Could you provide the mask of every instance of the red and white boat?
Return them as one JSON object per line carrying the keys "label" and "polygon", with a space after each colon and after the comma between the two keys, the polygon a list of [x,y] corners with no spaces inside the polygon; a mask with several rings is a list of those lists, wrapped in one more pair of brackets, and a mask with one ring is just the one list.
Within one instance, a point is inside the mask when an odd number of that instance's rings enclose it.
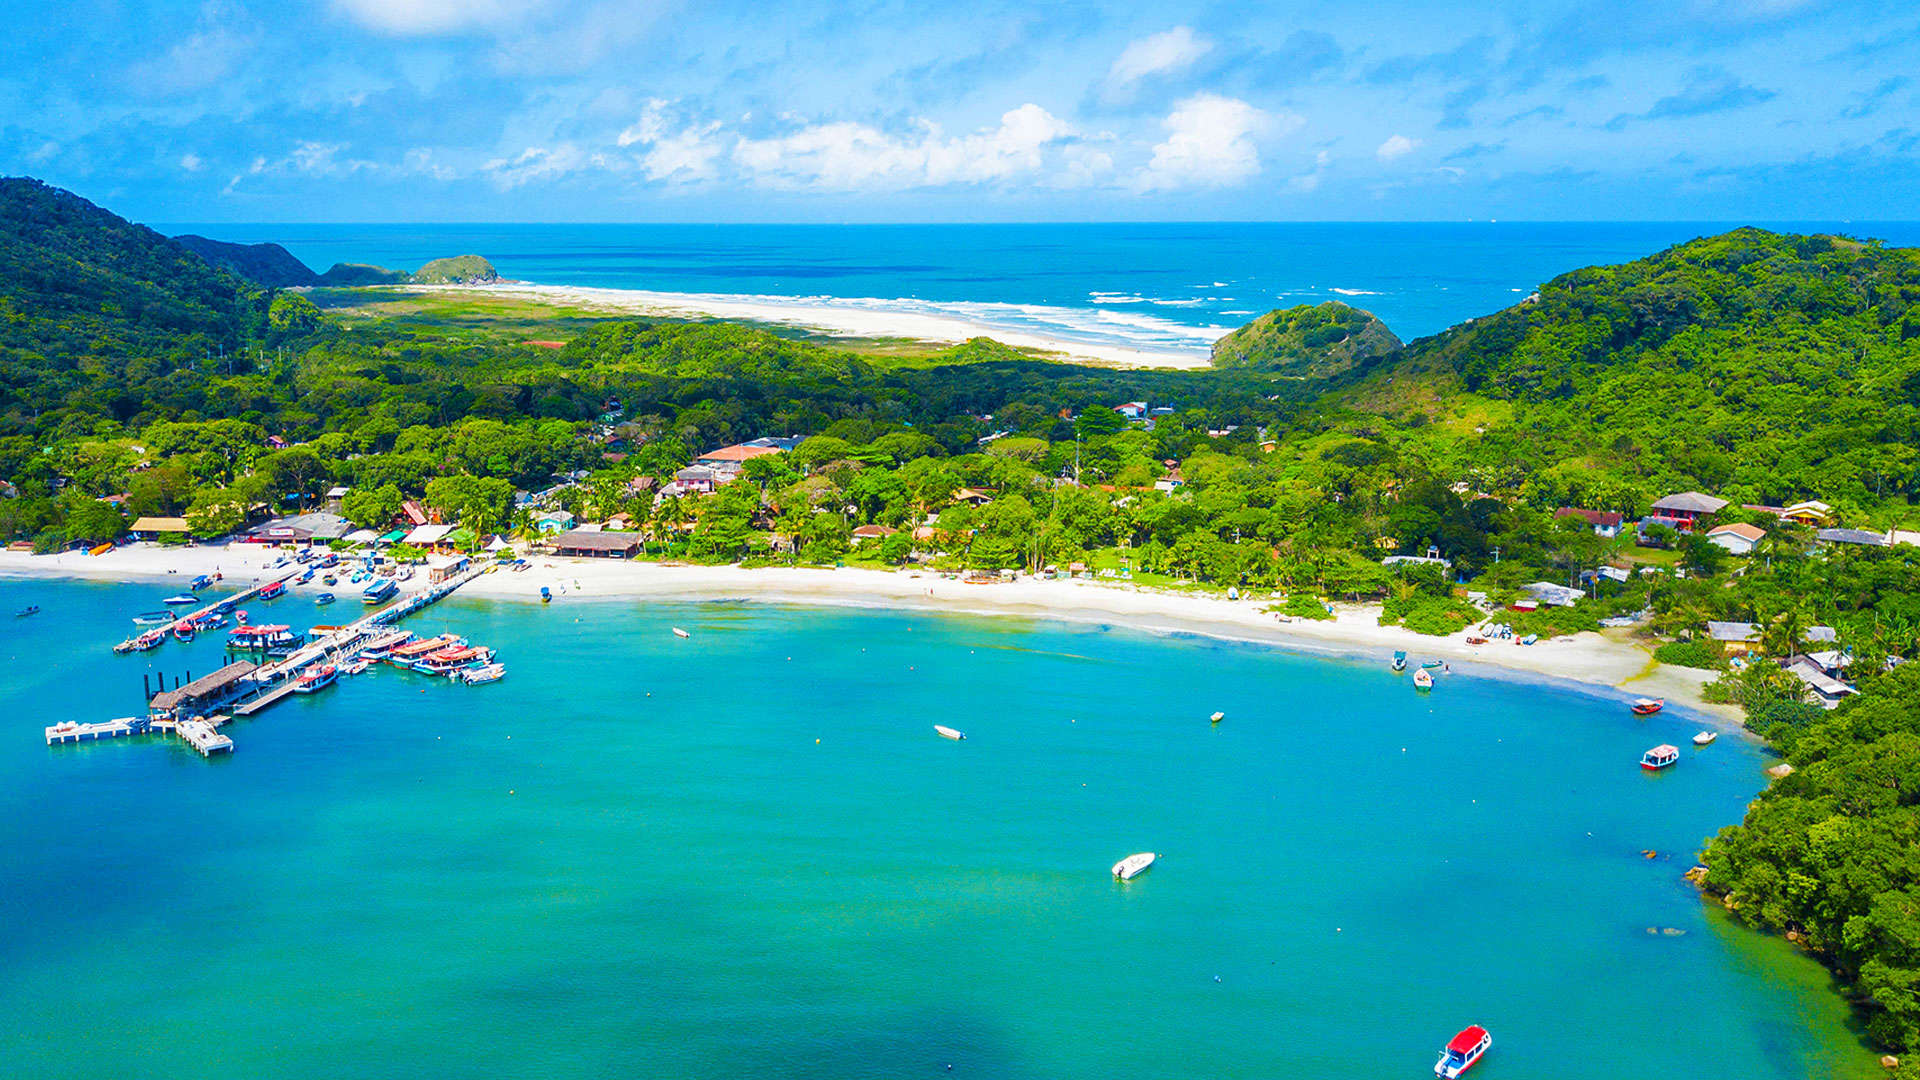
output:
{"label": "red and white boat", "polygon": [[1677,762],[1679,755],[1678,749],[1670,744],[1662,744],[1644,752],[1640,765],[1644,770],[1657,771],[1671,766]]}
{"label": "red and white boat", "polygon": [[313,693],[331,684],[336,680],[338,672],[334,665],[326,664],[300,674],[296,679],[293,689],[295,693]]}
{"label": "red and white boat", "polygon": [[1491,1048],[1491,1035],[1485,1028],[1478,1025],[1472,1025],[1459,1032],[1447,1045],[1441,1053],[1434,1070],[1435,1076],[1449,1080],[1459,1077],[1474,1065]]}
{"label": "red and white boat", "polygon": [[1656,714],[1664,708],[1664,700],[1641,697],[1634,700],[1631,705],[1631,709],[1634,714],[1643,716]]}

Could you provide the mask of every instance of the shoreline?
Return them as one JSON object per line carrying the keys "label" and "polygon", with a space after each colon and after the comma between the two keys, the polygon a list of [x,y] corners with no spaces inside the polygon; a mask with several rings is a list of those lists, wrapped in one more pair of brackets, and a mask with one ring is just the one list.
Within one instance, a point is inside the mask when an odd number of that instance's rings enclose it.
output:
{"label": "shoreline", "polygon": [[[502,571],[481,576],[461,589],[462,596],[537,603],[542,586],[552,589],[556,602],[667,599],[691,602],[742,599],[785,604],[863,607],[1001,618],[1023,618],[1118,626],[1158,634],[1191,634],[1321,656],[1387,661],[1394,650],[1406,650],[1412,662],[1435,658],[1460,667],[1453,674],[1519,678],[1606,697],[1653,696],[1695,715],[1715,730],[1746,734],[1738,708],[1706,702],[1700,692],[1710,673],[1654,663],[1646,649],[1590,631],[1522,647],[1509,642],[1467,646],[1464,633],[1440,639],[1377,623],[1378,605],[1338,606],[1335,620],[1282,623],[1261,609],[1270,599],[1232,601],[1087,580],[1022,580],[1007,584],[971,585],[927,571],[671,565],[611,560],[540,558],[525,572]],[[79,551],[48,555],[0,552],[0,579],[177,580],[217,570],[238,583],[258,576],[281,551],[252,545],[169,547],[137,542],[97,557]]]}
{"label": "shoreline", "polygon": [[504,282],[493,284],[395,286],[404,290],[454,294],[469,293],[513,298],[619,314],[652,315],[678,318],[710,318],[787,326],[838,337],[872,339],[905,339],[955,345],[975,337],[987,337],[1014,348],[1034,350],[1061,361],[1113,367],[1197,370],[1211,367],[1210,346],[1189,352],[1084,341],[970,320],[957,314],[895,310],[872,306],[890,301],[835,298],[683,293],[603,287]]}

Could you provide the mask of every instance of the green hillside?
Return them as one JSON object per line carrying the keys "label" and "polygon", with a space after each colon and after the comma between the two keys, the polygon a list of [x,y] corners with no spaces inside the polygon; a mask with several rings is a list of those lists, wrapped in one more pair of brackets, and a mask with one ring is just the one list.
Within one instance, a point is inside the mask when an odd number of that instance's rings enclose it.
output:
{"label": "green hillside", "polygon": [[308,286],[318,283],[318,276],[283,247],[275,243],[240,244],[214,240],[192,234],[174,237],[175,241],[214,265],[225,269],[237,276],[256,285],[270,288]]}
{"label": "green hillside", "polygon": [[1217,367],[1254,368],[1319,379],[1338,375],[1364,362],[1393,354],[1403,343],[1374,314],[1336,301],[1273,311],[1219,339],[1212,349],[1212,363]]}
{"label": "green hillside", "polygon": [[471,254],[432,260],[424,265],[412,275],[411,282],[421,284],[475,284],[495,281],[499,277],[492,264],[481,256]]}

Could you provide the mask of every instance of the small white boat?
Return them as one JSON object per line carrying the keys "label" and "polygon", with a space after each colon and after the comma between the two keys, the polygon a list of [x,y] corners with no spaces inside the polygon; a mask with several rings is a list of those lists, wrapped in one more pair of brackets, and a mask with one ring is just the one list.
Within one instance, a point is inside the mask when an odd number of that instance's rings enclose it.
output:
{"label": "small white boat", "polygon": [[1216,724],[1220,723],[1224,719],[1225,713],[1222,711],[1216,711],[1210,715],[1210,722]]}
{"label": "small white boat", "polygon": [[1431,690],[1434,684],[1434,678],[1427,669],[1423,668],[1416,671],[1413,677],[1413,685],[1420,690]]}
{"label": "small white boat", "polygon": [[964,741],[967,737],[965,733],[943,725],[935,724],[934,729],[941,737],[952,740],[959,741]]}
{"label": "small white boat", "polygon": [[455,677],[469,685],[477,685],[497,681],[504,676],[505,668],[503,663],[492,662],[476,667],[463,669],[455,673]]}
{"label": "small white boat", "polygon": [[1694,735],[1692,739],[1694,745],[1703,747],[1712,744],[1717,738],[1719,733],[1709,730],[1703,730]]}
{"label": "small white boat", "polygon": [[1156,853],[1145,852],[1127,856],[1113,866],[1112,873],[1115,878],[1123,881],[1130,880],[1150,867],[1156,859]]}
{"label": "small white boat", "polygon": [[679,638],[687,639],[691,636],[689,632],[677,626],[671,628],[674,635]]}

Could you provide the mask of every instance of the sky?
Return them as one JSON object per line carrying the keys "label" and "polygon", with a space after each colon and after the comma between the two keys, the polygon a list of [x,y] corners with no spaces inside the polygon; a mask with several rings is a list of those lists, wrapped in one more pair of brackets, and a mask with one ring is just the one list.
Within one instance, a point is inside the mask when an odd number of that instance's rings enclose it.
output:
{"label": "sky", "polygon": [[1374,2],[953,3],[606,0],[14,0],[0,44],[0,174],[37,176],[137,219],[198,222],[1398,220],[1908,220],[1920,215],[1920,10],[1908,4],[1769,0]]}

